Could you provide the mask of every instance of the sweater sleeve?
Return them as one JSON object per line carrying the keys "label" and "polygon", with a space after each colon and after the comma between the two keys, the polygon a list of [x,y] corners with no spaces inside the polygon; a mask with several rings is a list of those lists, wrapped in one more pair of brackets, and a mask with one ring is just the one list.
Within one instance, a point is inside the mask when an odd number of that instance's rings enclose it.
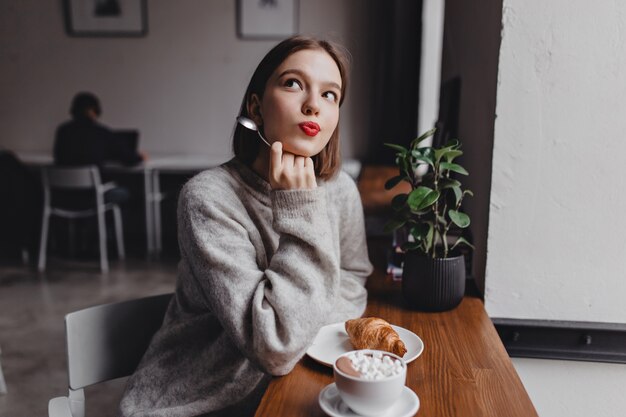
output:
{"label": "sweater sleeve", "polygon": [[254,246],[250,235],[259,233],[257,229],[247,230],[241,217],[246,210],[237,199],[227,195],[213,195],[208,200],[203,192],[195,192],[186,186],[179,201],[179,238],[183,257],[187,258],[191,274],[207,306],[218,319],[231,339],[243,354],[261,369],[273,375],[287,374],[303,355],[319,328],[326,323],[340,292],[341,277],[339,260],[334,252],[325,191],[321,188],[309,190],[273,191],[271,197],[273,216],[273,227],[279,236],[278,246],[265,270],[260,269],[259,253]]}
{"label": "sweater sleeve", "polygon": [[331,322],[338,322],[359,317],[363,314],[367,303],[367,292],[365,288],[367,277],[374,271],[369,259],[366,240],[363,209],[359,192],[353,180],[345,176],[341,193],[339,234],[340,232],[340,250],[341,286],[340,295],[332,312]]}

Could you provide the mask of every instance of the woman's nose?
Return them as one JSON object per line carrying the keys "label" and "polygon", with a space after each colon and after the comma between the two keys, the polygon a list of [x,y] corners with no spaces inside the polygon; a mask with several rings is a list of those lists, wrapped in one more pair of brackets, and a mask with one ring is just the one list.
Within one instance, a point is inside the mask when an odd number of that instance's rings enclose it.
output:
{"label": "woman's nose", "polygon": [[319,104],[317,98],[313,95],[308,95],[304,103],[303,102],[302,112],[306,115],[318,115],[319,113]]}

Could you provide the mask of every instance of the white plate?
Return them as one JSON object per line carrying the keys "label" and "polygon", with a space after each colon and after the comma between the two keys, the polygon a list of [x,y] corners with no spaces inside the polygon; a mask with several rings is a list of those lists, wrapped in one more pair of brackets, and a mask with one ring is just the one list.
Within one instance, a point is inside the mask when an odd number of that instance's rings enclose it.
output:
{"label": "white plate", "polygon": [[[356,417],[361,416],[350,409],[341,399],[335,383],[333,383],[323,388],[319,395],[319,404],[323,411],[332,417]],[[420,401],[417,395],[409,388],[405,386],[401,395],[397,402],[381,417],[413,417],[420,407]]]}
{"label": "white plate", "polygon": [[[321,328],[315,338],[312,344],[307,351],[307,355],[318,362],[330,367],[332,367],[335,360],[342,354],[354,350],[345,329],[343,322],[328,325]],[[416,359],[422,352],[424,348],[423,341],[414,333],[404,328],[398,326],[392,325],[392,327],[398,334],[400,338],[404,343],[407,349],[403,359],[408,363]]]}

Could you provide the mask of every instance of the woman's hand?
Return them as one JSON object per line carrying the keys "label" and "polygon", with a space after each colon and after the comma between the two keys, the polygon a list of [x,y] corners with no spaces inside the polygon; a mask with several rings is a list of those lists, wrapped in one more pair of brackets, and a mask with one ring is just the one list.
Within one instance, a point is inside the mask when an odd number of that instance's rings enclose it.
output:
{"label": "woman's hand", "polygon": [[282,143],[277,141],[272,144],[270,153],[269,181],[272,188],[276,190],[303,189],[315,189],[317,186],[313,163],[311,157],[298,156],[282,150]]}

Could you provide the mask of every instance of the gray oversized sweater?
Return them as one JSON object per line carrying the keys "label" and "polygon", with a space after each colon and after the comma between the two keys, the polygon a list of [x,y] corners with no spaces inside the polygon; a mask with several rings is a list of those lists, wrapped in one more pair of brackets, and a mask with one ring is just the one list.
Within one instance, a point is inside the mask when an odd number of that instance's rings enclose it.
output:
{"label": "gray oversized sweater", "polygon": [[236,158],[221,166],[204,172],[189,181],[181,192],[178,207],[178,235],[181,257],[175,294],[166,314],[163,325],[154,337],[137,370],[129,379],[120,407],[120,416],[182,417],[206,414],[241,416],[253,410],[270,377],[288,374],[303,355],[322,326],[360,316],[364,312],[367,295],[364,284],[372,269],[367,253],[361,200],[354,182],[344,171],[312,190],[272,190],[269,184]]}

